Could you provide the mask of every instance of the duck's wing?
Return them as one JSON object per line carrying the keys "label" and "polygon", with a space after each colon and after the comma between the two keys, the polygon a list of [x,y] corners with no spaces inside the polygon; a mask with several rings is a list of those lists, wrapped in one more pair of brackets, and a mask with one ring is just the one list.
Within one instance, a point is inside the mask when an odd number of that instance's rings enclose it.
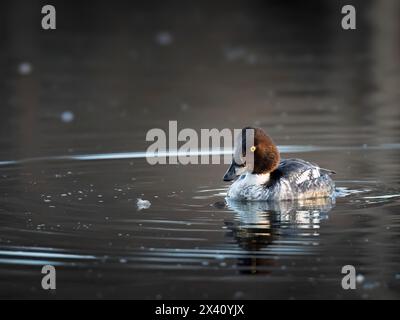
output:
{"label": "duck's wing", "polygon": [[300,159],[285,159],[281,161],[276,173],[287,180],[291,184],[300,185],[305,182],[314,180],[324,176],[329,176],[335,173],[334,171],[326,169],[321,168],[317,165],[313,163]]}

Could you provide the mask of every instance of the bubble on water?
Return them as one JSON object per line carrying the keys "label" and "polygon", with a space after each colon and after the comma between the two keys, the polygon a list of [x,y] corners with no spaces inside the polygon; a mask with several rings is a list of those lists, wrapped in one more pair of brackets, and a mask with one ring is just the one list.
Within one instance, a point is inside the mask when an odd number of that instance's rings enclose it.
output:
{"label": "bubble on water", "polygon": [[138,198],[137,201],[137,206],[138,210],[146,209],[150,208],[151,204],[151,202],[147,200],[144,200],[140,198]]}
{"label": "bubble on water", "polygon": [[32,65],[28,62],[23,62],[19,64],[18,69],[18,73],[21,75],[28,75],[32,73]]}
{"label": "bubble on water", "polygon": [[65,123],[70,123],[74,121],[75,117],[74,113],[70,111],[65,111],[61,113],[61,121]]}
{"label": "bubble on water", "polygon": [[361,274],[358,274],[356,278],[357,283],[361,284],[362,283],[365,281],[365,277]]}
{"label": "bubble on water", "polygon": [[162,31],[158,33],[155,38],[157,44],[161,46],[166,46],[171,45],[173,41],[173,37],[171,33],[167,31]]}

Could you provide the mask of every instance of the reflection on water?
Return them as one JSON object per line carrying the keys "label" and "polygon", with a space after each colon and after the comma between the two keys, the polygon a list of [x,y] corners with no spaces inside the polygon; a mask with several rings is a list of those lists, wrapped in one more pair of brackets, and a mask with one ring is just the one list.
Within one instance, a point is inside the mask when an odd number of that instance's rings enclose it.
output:
{"label": "reflection on water", "polygon": [[[239,260],[238,264],[244,272],[257,273],[262,273],[266,266],[275,266],[276,264],[272,254],[297,255],[312,253],[312,247],[318,245],[319,232],[321,221],[328,218],[328,214],[334,205],[334,200],[329,198],[295,201],[269,202],[239,202],[226,198],[228,207],[235,212],[235,220],[226,222],[227,227],[231,230],[232,236],[237,242],[242,249],[250,252],[265,253],[262,255],[257,255]],[[247,266],[248,268],[242,269]]]}
{"label": "reflection on water", "polygon": [[[48,161],[89,161],[112,160],[125,160],[132,159],[153,158],[176,157],[210,156],[219,155],[221,156],[234,154],[231,149],[225,149],[221,150],[194,150],[189,152],[171,151],[149,152],[134,152],[112,153],[89,154],[58,156],[52,156],[33,158],[29,158],[16,160],[0,161],[0,166],[5,166]],[[340,151],[342,152],[352,150],[350,151],[361,150],[400,150],[400,144],[380,144],[382,145],[370,146],[366,145],[358,146],[337,147],[333,146],[328,147],[324,146],[296,145],[291,145],[279,146],[279,150],[283,154],[332,151]]]}

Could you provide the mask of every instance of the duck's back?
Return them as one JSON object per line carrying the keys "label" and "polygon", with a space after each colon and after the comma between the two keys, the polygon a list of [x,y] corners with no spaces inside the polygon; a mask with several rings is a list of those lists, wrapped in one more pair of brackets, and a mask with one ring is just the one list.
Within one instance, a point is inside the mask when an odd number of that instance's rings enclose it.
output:
{"label": "duck's back", "polygon": [[327,197],[331,197],[334,193],[335,186],[333,181],[330,176],[334,173],[333,171],[321,168],[315,164],[299,159],[285,159],[280,162],[279,166],[275,171],[271,173],[271,177],[267,186],[269,190],[268,198],[271,199],[287,200],[300,199],[307,199]]}

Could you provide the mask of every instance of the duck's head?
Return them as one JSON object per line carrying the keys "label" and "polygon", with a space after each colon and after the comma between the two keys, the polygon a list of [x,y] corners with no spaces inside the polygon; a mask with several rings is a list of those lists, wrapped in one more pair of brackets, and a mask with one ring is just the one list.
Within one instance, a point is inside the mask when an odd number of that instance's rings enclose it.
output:
{"label": "duck's head", "polygon": [[279,166],[280,156],[278,149],[271,138],[260,128],[245,127],[235,140],[234,153],[232,163],[222,179],[225,181],[232,181],[237,177],[245,173],[260,174],[264,174],[272,172]]}

